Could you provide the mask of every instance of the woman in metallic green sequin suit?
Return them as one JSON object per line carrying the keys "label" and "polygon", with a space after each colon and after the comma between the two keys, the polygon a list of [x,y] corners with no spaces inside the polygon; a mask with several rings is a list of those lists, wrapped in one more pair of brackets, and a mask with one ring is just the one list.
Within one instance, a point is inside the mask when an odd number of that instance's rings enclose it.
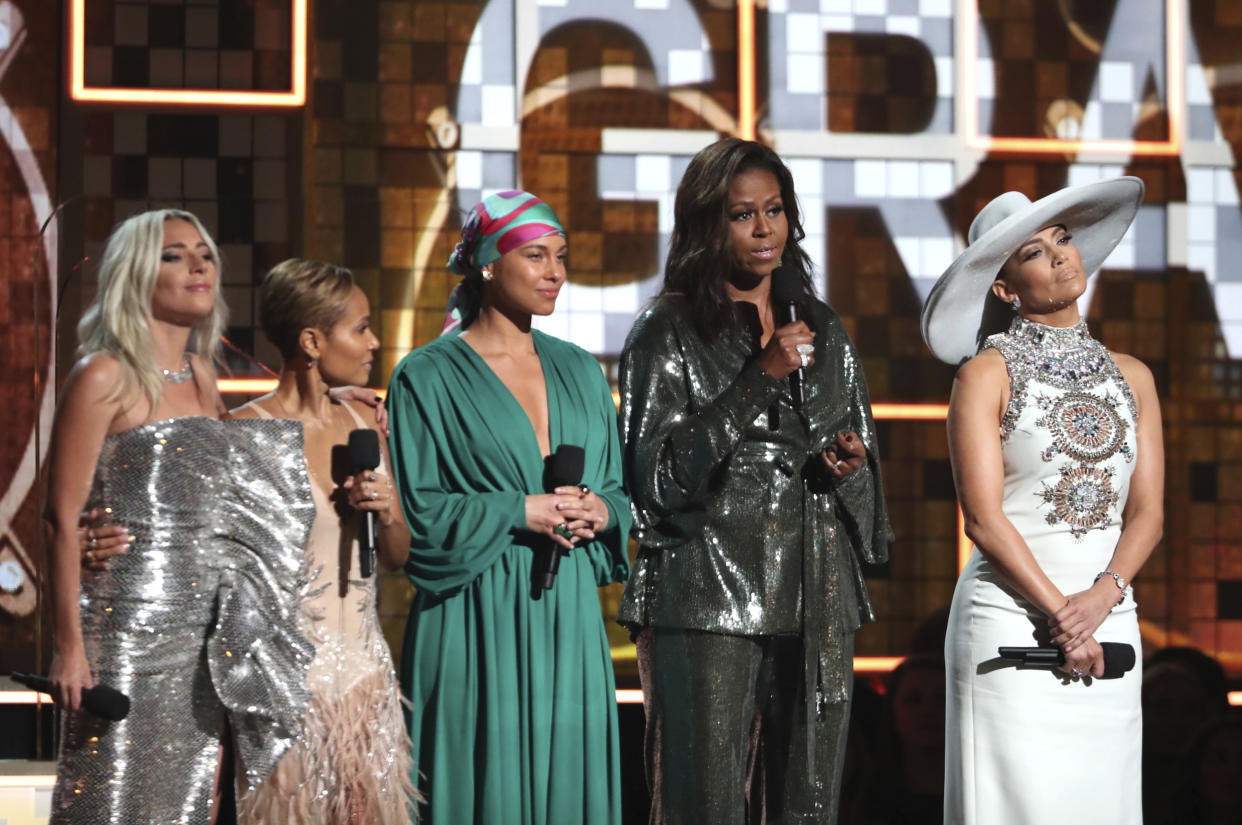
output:
{"label": "woman in metallic green sequin suit", "polygon": [[[861,563],[885,561],[891,535],[882,498],[870,406],[858,359],[837,314],[814,297],[791,174],[775,153],[761,144],[728,137],[695,156],[678,189],[664,288],[630,332],[621,361],[623,456],[641,548],[617,619],[636,631],[647,716],[646,745],[653,822],[740,823],[761,805],[769,822],[835,822],[851,687],[853,631],[873,616],[861,575]],[[802,273],[798,321],[778,327],[770,294],[771,274],[781,263]],[[805,404],[794,408],[785,378],[800,366],[805,368]]]}

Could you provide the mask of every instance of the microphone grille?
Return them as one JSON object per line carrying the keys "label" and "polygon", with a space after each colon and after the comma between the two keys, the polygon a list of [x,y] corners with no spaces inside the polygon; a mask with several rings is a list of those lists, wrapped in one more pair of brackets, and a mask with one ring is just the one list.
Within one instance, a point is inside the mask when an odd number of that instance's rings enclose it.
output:
{"label": "microphone grille", "polygon": [[360,428],[351,431],[348,438],[348,450],[351,463],[358,470],[368,470],[375,469],[380,464],[380,449],[378,435],[374,430]]}
{"label": "microphone grille", "polygon": [[774,302],[787,303],[794,303],[802,301],[806,296],[805,287],[800,273],[795,268],[780,266],[772,272],[770,285],[771,297]]}
{"label": "microphone grille", "polygon": [[1132,669],[1136,662],[1136,653],[1134,647],[1128,644],[1103,642],[1101,646],[1103,654],[1105,674],[1106,677],[1114,678],[1122,675]]}
{"label": "microphone grille", "polygon": [[548,476],[553,486],[561,486],[576,485],[580,483],[583,475],[585,463],[585,451],[581,446],[561,444],[548,459]]}

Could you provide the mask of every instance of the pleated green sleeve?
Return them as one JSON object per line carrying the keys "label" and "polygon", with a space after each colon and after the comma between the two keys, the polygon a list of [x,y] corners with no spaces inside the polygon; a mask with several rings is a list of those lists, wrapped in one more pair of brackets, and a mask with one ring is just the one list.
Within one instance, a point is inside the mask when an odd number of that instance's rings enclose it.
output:
{"label": "pleated green sleeve", "polygon": [[473,449],[474,434],[483,430],[478,410],[469,403],[468,393],[441,343],[450,339],[440,339],[408,355],[394,372],[387,399],[391,428],[390,445],[396,484],[411,537],[410,555],[404,569],[415,587],[439,597],[461,590],[492,565],[512,544],[513,533],[525,527],[525,492],[515,488],[507,468],[486,466],[489,455]]}
{"label": "pleated green sleeve", "polygon": [[541,359],[550,390],[550,397],[556,405],[556,434],[561,443],[579,444],[585,448],[586,462],[582,481],[603,500],[609,511],[608,526],[593,540],[582,544],[573,552],[584,553],[590,560],[599,586],[626,580],[630,574],[627,547],[632,518],[629,501],[624,485],[620,454],[621,448],[617,413],[610,388],[595,358],[575,345],[537,332],[536,339],[540,348],[548,356]]}

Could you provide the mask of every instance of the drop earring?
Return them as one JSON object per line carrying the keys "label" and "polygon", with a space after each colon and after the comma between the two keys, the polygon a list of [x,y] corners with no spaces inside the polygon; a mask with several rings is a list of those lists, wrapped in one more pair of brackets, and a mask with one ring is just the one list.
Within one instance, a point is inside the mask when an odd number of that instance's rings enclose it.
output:
{"label": "drop earring", "polygon": [[1012,300],[1011,305],[1014,310],[1018,310],[1021,305],[1020,298],[1016,297]]}
{"label": "drop earring", "polygon": [[489,282],[493,280],[493,275],[490,270],[486,268],[482,270],[482,278],[484,282]]}

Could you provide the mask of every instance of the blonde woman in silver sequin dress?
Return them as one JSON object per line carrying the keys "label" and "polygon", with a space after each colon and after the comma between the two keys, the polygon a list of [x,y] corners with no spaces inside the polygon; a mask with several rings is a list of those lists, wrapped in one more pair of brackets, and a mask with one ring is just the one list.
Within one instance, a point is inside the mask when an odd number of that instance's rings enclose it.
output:
{"label": "blonde woman in silver sequin dress", "polygon": [[[411,752],[391,656],[380,627],[376,607],[376,575],[362,576],[356,531],[360,509],[377,513],[377,550],[382,566],[397,570],[407,558],[410,538],[401,510],[392,496],[385,441],[377,425],[365,423],[360,411],[371,417],[368,407],[331,398],[330,388],[366,383],[379,342],[370,328],[368,300],[347,270],[329,263],[295,260],[284,261],[266,275],[260,292],[262,325],[267,336],[282,354],[283,368],[277,390],[232,412],[235,418],[292,419],[303,423],[316,516],[307,550],[310,573],[309,594],[302,613],[304,631],[317,648],[309,679],[312,697],[300,738],[263,787],[242,801],[238,819],[244,823],[397,825],[410,822],[415,791],[411,783]],[[377,470],[352,475],[346,448],[351,430],[374,428],[384,451]]]}
{"label": "blonde woman in silver sequin dress", "polygon": [[[208,823],[212,817],[215,776],[227,723],[234,733],[243,790],[258,786],[290,745],[308,701],[305,678],[313,650],[300,633],[294,610],[301,583],[300,549],[306,541],[312,512],[300,428],[285,422],[222,424],[211,359],[226,317],[218,286],[217,250],[198,220],[187,212],[164,210],[137,214],[111,234],[100,263],[98,295],[79,325],[81,359],[65,381],[53,429],[47,514],[55,639],[50,675],[64,715],[51,817],[52,823]],[[87,505],[106,510],[132,533],[129,549],[104,570],[81,572],[78,517]],[[126,719],[108,722],[81,711],[81,693],[99,681],[128,694],[133,704]]]}
{"label": "blonde woman in silver sequin dress", "polygon": [[[1143,184],[1129,176],[1065,189],[1032,203],[1019,192],[1007,192],[984,207],[970,227],[969,246],[932,289],[923,311],[923,335],[936,356],[959,367],[947,415],[950,455],[967,533],[976,545],[955,588],[946,637],[946,762],[944,822],[954,825],[1051,825],[1068,821],[1118,825],[1141,823],[1141,667],[1114,676],[1106,672],[1104,642],[1141,648],[1134,594],[1129,586],[1161,537],[1164,466],[1160,408],[1151,372],[1134,357],[1110,352],[1091,336],[1077,306],[1091,276],[1125,234],[1143,198]],[[1000,646],[1057,646],[1065,657],[1060,668],[1020,666],[997,657]],[[998,314],[1009,324],[988,328]]]}

